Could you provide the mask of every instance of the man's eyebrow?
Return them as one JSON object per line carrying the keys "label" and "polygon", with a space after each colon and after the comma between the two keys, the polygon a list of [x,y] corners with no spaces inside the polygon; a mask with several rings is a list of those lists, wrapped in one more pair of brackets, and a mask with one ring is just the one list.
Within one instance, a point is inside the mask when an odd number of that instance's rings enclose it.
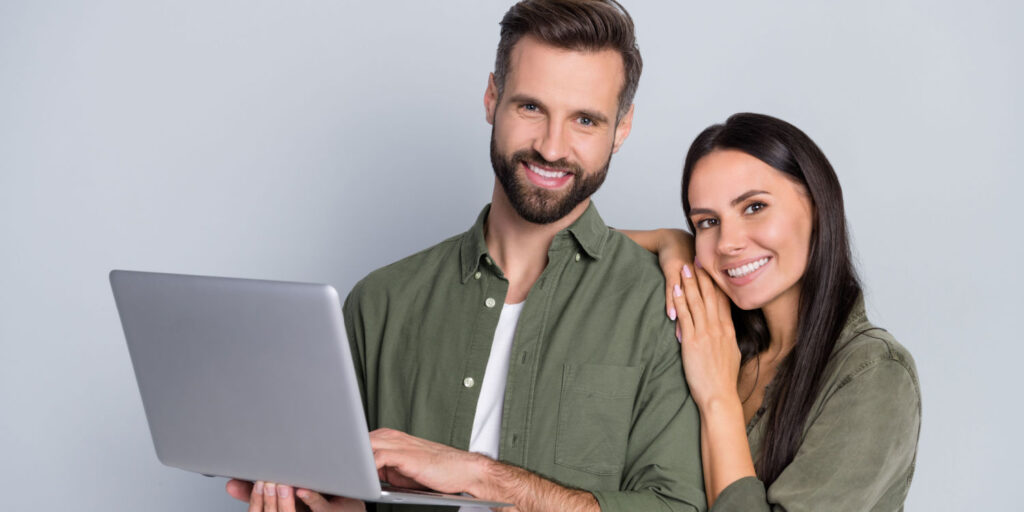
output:
{"label": "man's eyebrow", "polygon": [[533,97],[523,94],[515,94],[509,98],[509,102],[519,104],[533,104],[543,109],[544,107],[543,103],[539,100]]}
{"label": "man's eyebrow", "polygon": [[742,194],[731,201],[730,204],[734,206],[751,197],[760,194],[765,194],[772,195],[768,192],[763,190],[751,190]]}
{"label": "man's eyebrow", "polygon": [[586,117],[590,119],[599,123],[603,124],[608,122],[608,118],[604,115],[598,112],[587,110],[580,110],[576,112],[576,116],[581,117]]}

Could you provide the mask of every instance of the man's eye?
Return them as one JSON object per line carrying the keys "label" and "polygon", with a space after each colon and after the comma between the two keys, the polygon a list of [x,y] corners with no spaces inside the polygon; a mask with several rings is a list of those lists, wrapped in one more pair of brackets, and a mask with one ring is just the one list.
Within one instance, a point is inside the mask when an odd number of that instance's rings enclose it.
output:
{"label": "man's eye", "polygon": [[594,126],[595,122],[591,118],[587,117],[580,117],[578,122],[582,125],[587,126]]}
{"label": "man's eye", "polygon": [[747,206],[744,211],[744,214],[751,214],[756,213],[766,207],[767,205],[761,202],[754,202]]}
{"label": "man's eye", "polygon": [[539,110],[539,108],[534,104],[525,104],[520,107],[524,110],[531,112],[535,112]]}
{"label": "man's eye", "polygon": [[695,225],[697,229],[706,229],[717,225],[717,219],[711,218],[706,218],[696,221]]}

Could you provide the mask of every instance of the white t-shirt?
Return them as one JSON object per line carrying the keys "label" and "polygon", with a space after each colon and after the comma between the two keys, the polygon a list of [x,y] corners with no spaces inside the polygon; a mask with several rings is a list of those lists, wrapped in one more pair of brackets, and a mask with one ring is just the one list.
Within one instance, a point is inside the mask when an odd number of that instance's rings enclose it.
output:
{"label": "white t-shirt", "polygon": [[[514,335],[519,317],[525,302],[515,304],[504,304],[500,316],[491,347],[475,412],[469,451],[484,454],[496,460],[498,456],[504,395]],[[459,508],[460,512],[468,512],[489,511],[487,507],[471,506]]]}

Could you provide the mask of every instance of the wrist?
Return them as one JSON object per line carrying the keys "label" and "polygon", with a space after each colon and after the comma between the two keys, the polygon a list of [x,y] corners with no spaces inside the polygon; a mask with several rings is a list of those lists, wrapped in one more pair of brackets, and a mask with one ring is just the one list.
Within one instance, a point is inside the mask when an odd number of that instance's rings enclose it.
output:
{"label": "wrist", "polygon": [[501,477],[499,476],[501,463],[494,460],[489,457],[479,454],[473,453],[472,472],[475,476],[466,492],[477,498],[494,501],[501,501],[494,498],[501,494],[498,483]]}
{"label": "wrist", "polygon": [[736,393],[730,393],[729,392],[712,395],[695,400],[702,417],[709,416],[717,416],[725,414],[733,415],[738,411],[742,417],[742,403]]}

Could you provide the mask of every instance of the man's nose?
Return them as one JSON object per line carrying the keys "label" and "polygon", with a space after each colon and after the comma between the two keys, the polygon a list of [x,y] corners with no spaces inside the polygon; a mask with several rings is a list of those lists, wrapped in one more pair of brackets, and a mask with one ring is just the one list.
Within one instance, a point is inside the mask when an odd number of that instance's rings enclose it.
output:
{"label": "man's nose", "polygon": [[547,162],[552,162],[560,160],[569,156],[569,145],[566,131],[559,122],[553,121],[548,122],[543,130],[536,139],[534,144],[534,148]]}

